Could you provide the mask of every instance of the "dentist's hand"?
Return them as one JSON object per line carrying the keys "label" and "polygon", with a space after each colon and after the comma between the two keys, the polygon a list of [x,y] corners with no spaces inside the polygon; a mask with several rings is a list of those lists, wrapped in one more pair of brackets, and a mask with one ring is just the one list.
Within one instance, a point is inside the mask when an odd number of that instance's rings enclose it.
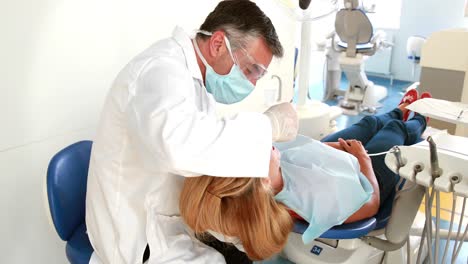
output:
{"label": "dentist's hand", "polygon": [[293,139],[297,136],[298,130],[298,118],[297,113],[292,104],[285,102],[272,106],[264,113],[270,120],[272,127],[272,140],[275,142],[284,141],[288,141]]}

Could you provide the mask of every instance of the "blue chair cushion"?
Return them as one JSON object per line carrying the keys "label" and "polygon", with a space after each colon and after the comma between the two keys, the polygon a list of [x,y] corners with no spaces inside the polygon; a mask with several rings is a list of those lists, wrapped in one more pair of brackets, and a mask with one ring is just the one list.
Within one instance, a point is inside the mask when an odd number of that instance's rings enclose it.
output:
{"label": "blue chair cushion", "polygon": [[[358,238],[363,236],[375,229],[376,223],[376,219],[372,217],[372,218],[367,219],[348,224],[344,224],[337,226],[333,227],[320,236],[320,238],[335,239],[349,239]],[[293,232],[300,234],[303,234],[307,228],[309,224],[304,221],[296,221],[293,228]]]}
{"label": "blue chair cushion", "polygon": [[[374,45],[371,43],[367,43],[363,44],[357,44],[356,46],[356,50],[359,51],[365,51],[370,50],[372,49]],[[342,48],[345,49],[348,47],[348,44],[344,42],[338,42],[337,45]]]}
{"label": "blue chair cushion", "polygon": [[350,239],[359,238],[366,235],[370,232],[375,229],[376,222],[375,218],[372,217],[367,219],[347,224],[343,224],[338,226],[333,227],[320,236],[320,238],[335,239]]}
{"label": "blue chair cushion", "polygon": [[378,213],[373,217],[375,217],[377,221],[375,229],[376,230],[380,229],[385,228],[391,216],[393,205],[394,200],[396,193],[394,190],[380,206]]}
{"label": "blue chair cushion", "polygon": [[75,231],[70,238],[66,245],[66,255],[71,264],[88,264],[90,260],[91,256],[93,252],[93,249],[90,243],[87,233],[87,229],[85,223],[82,223]]}

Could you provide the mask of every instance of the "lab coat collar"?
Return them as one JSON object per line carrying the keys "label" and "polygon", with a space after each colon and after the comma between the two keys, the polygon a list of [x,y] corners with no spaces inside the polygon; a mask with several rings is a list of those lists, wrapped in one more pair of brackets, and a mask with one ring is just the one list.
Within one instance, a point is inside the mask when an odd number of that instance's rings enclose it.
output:
{"label": "lab coat collar", "polygon": [[192,75],[192,77],[198,79],[203,83],[203,80],[200,68],[197,62],[197,58],[192,44],[191,37],[185,32],[183,28],[177,26],[173,31],[172,36],[175,41],[181,46],[185,55],[186,61],[187,66]]}

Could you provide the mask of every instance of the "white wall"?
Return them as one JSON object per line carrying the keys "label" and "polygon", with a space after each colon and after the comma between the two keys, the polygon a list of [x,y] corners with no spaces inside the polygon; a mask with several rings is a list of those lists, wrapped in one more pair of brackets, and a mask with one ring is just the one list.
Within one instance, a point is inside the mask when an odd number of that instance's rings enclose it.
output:
{"label": "white wall", "polygon": [[[0,187],[0,213],[0,263],[66,263],[63,243],[49,224],[43,202],[43,185],[48,162],[52,155],[65,146],[82,139],[92,139],[106,92],[117,73],[132,57],[158,39],[169,36],[177,23],[188,30],[197,28],[216,4],[215,0],[194,1],[130,0],[41,0],[2,1],[0,12],[0,121]],[[284,72],[282,78],[292,86],[292,69],[292,53],[287,53],[287,59],[272,66],[273,73]],[[288,39],[288,26],[278,29],[281,39]],[[279,26],[281,14],[272,14],[275,25]],[[259,3],[271,12],[279,12],[269,8],[268,0]]]}
{"label": "white wall", "polygon": [[[402,6],[400,29],[395,32],[395,43],[392,61],[392,71],[396,79],[405,80],[411,80],[411,64],[406,55],[406,42],[408,38],[413,35],[418,35],[427,37],[432,33],[443,29],[452,28],[463,27],[465,24],[464,14],[465,0],[452,0],[443,2],[439,0],[403,0]],[[419,79],[418,73],[415,78]]]}

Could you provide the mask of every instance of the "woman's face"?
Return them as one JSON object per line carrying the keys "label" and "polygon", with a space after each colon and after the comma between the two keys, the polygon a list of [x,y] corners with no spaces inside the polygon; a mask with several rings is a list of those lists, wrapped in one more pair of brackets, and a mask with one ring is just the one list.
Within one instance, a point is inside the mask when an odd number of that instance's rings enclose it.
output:
{"label": "woman's face", "polygon": [[276,191],[277,190],[282,188],[282,183],[283,185],[280,167],[280,159],[281,155],[278,149],[273,146],[271,152],[270,156],[269,173],[269,178],[268,176],[270,186]]}

